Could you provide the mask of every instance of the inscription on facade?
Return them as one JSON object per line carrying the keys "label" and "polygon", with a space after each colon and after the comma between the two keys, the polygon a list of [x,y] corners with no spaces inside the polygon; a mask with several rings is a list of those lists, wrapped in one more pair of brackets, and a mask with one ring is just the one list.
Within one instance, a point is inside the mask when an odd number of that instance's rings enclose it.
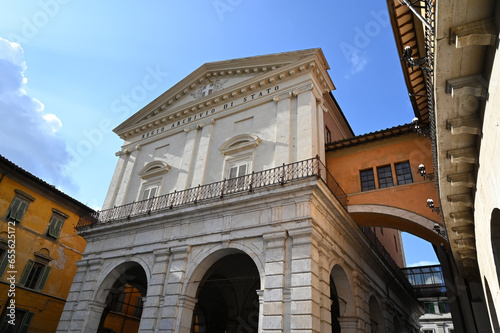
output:
{"label": "inscription on facade", "polygon": [[141,140],[163,132],[166,130],[175,128],[181,126],[208,116],[216,113],[220,111],[229,109],[230,108],[253,100],[264,96],[277,91],[280,89],[279,85],[275,86],[246,96],[236,101],[233,101],[202,112],[200,112],[172,123],[172,124],[153,130],[143,134]]}

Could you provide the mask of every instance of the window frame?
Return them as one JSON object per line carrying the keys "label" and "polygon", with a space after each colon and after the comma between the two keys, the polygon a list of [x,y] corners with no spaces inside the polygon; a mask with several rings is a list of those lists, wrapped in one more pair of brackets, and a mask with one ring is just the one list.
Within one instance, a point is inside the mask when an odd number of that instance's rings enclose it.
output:
{"label": "window frame", "polygon": [[[25,287],[25,288],[42,292],[47,282],[48,278],[51,268],[46,263],[39,260],[28,259],[27,263],[19,281],[19,285]],[[33,280],[32,274],[37,274],[32,270],[35,265],[41,269],[35,279]],[[29,282],[29,286],[25,285]]]}
{"label": "window frame", "polygon": [[53,213],[49,221],[46,233],[46,235],[55,239],[59,238],[60,235],[64,224],[66,220],[70,217],[69,216],[63,212],[53,208]]}
{"label": "window frame", "polygon": [[[396,177],[396,179],[397,185],[413,184],[413,176],[410,163],[409,160],[405,160],[407,161],[396,162],[395,161],[394,166]],[[403,169],[406,165],[407,166],[407,170],[403,170],[403,171],[407,171],[400,174],[399,171],[400,171],[399,166],[403,166]],[[402,184],[400,181],[400,176],[404,176],[404,181]],[[411,181],[406,181],[408,180],[406,176],[408,176],[409,174],[409,180]]]}
{"label": "window frame", "polygon": [[[16,306],[15,312],[15,316],[17,324],[12,326],[13,330],[9,332],[18,333],[27,333],[33,317],[35,314],[27,310],[18,308]],[[10,318],[6,315],[3,321],[0,326],[0,332],[7,332],[10,324],[9,323]]]}
{"label": "window frame", "polygon": [[[390,164],[386,165],[376,166],[377,172],[378,184],[378,188],[386,188],[393,187],[394,185],[394,181],[392,172],[392,168]],[[390,183],[387,181],[390,180]],[[383,182],[380,181],[382,180]]]}
{"label": "window frame", "polygon": [[[8,208],[5,216],[5,220],[12,221],[16,223],[20,223],[24,217],[28,209],[30,204],[36,199],[25,192],[18,189],[14,189],[15,194]],[[16,213],[13,213],[14,207]],[[17,205],[17,209],[15,207]]]}
{"label": "window frame", "polygon": [[[361,188],[361,192],[364,192],[374,190],[376,189],[375,174],[372,167],[367,169],[359,170]],[[371,175],[372,179],[364,180],[363,181],[363,177],[367,177],[362,174],[365,172],[371,172]],[[368,182],[373,182],[373,185],[363,186]]]}

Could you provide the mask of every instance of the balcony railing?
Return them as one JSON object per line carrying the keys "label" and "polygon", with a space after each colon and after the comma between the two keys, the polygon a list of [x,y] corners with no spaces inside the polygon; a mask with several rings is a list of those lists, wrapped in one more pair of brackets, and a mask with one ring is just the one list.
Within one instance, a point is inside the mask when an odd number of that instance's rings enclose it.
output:
{"label": "balcony railing", "polygon": [[305,178],[314,176],[323,181],[345,209],[347,205],[347,196],[337,182],[318,157],[281,166],[275,168],[253,173],[240,177],[225,180],[167,194],[149,199],[95,212],[89,215],[81,217],[76,227],[79,232],[100,223],[144,215],[154,212],[166,210],[185,205],[198,203],[209,199],[220,198],[237,193],[252,192],[256,189],[276,185],[281,185]]}

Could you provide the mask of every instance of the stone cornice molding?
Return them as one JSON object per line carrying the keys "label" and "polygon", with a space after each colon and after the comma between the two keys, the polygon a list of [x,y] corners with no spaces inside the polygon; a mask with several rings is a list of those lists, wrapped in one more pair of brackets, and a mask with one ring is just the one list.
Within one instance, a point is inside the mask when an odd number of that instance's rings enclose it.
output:
{"label": "stone cornice molding", "polygon": [[207,72],[205,76],[214,77],[230,75],[253,74],[259,74],[258,76],[214,93],[173,109],[174,100],[179,100],[201,84],[199,78],[194,82],[181,89],[183,95],[177,94],[173,97],[169,95],[172,88],[145,107],[114,130],[123,139],[129,138],[175,122],[183,117],[215,107],[223,105],[235,99],[259,90],[275,86],[298,75],[310,73],[317,78],[322,90],[329,91],[335,88],[319,56],[315,54],[311,56],[292,63],[281,66],[264,66],[250,70],[233,70],[214,72]]}

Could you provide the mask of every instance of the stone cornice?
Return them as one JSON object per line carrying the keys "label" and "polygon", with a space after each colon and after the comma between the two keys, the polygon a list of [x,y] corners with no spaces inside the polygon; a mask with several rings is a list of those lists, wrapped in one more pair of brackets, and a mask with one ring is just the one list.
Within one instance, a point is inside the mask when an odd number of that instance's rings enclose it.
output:
{"label": "stone cornice", "polygon": [[[177,91],[171,89],[144,108],[114,130],[124,140],[153,130],[162,126],[168,126],[182,118],[226,104],[236,99],[258,91],[276,86],[298,75],[310,73],[321,86],[322,91],[331,91],[335,88],[321,60],[316,54],[287,65],[261,66],[243,69],[234,69],[222,71],[209,71],[192,82],[183,87],[180,93],[175,94],[170,91]],[[178,108],[172,107],[174,103],[194,90],[210,78],[226,76],[248,75],[249,74],[259,74],[258,76],[191,102],[180,106]]]}

